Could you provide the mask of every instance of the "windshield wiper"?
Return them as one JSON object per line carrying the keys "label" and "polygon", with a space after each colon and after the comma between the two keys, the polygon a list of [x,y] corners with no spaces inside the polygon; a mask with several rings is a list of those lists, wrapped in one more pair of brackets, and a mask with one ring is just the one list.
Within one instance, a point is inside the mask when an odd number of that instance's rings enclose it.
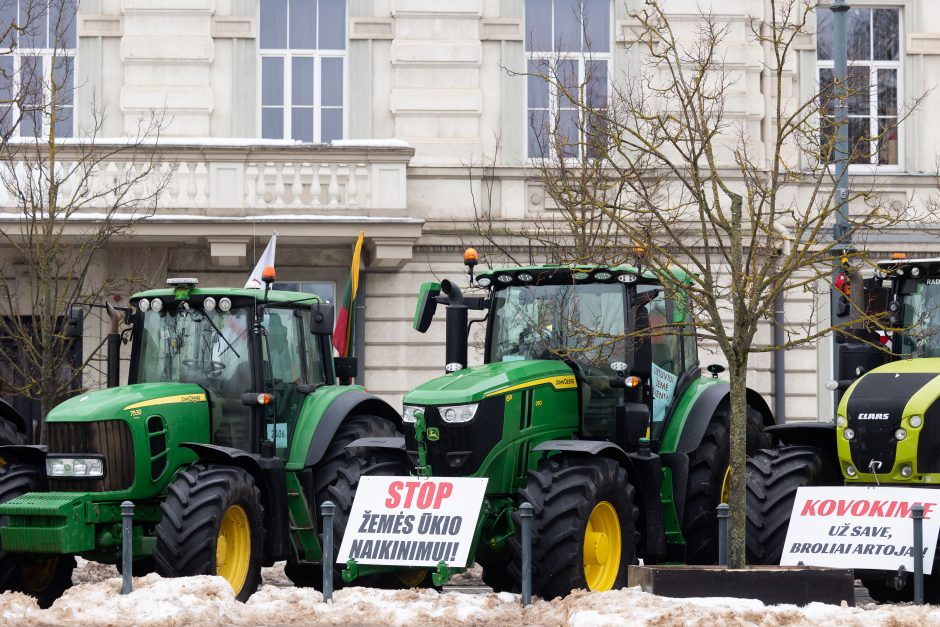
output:
{"label": "windshield wiper", "polygon": [[230,348],[235,354],[236,358],[240,359],[240,355],[229,340],[222,333],[219,329],[203,309],[203,318],[212,328],[216,333],[226,344],[228,348],[222,351],[219,355],[220,358]]}

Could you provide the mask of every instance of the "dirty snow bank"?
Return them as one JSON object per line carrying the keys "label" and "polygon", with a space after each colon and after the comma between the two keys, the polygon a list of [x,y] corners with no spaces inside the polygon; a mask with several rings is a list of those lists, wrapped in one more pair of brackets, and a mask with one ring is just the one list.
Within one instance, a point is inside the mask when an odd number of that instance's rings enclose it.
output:
{"label": "dirty snow bank", "polygon": [[632,589],[593,594],[581,592],[550,602],[538,601],[524,610],[515,594],[441,594],[428,590],[393,591],[353,588],[336,591],[333,604],[323,604],[319,591],[265,584],[246,604],[238,603],[224,579],[207,576],[167,580],[153,574],[135,579],[135,592],[125,596],[119,595],[121,581],[117,576],[90,583],[79,583],[47,610],[40,610],[33,599],[18,593],[0,594],[0,625],[139,625],[144,626],[318,624],[450,625],[485,624],[575,625],[584,626],[637,624],[706,626],[745,625],[779,626],[786,625],[838,625],[865,626],[911,624],[940,624],[940,606],[887,605],[852,608],[815,604],[801,608],[786,605],[766,607],[758,601],[723,598],[695,599],[673,599],[658,597]]}

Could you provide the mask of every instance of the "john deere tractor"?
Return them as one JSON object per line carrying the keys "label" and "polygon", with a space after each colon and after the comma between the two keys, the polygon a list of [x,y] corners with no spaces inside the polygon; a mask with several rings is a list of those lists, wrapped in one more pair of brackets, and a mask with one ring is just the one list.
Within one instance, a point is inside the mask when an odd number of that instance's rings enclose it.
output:
{"label": "john deere tractor", "polygon": [[298,585],[320,585],[319,504],[328,499],[337,504],[336,529],[342,532],[360,474],[383,469],[383,450],[353,457],[346,445],[365,436],[395,436],[401,418],[391,406],[348,382],[354,360],[333,359],[329,341],[334,309],[314,295],[270,290],[271,273],[264,289],[203,289],[192,279],[169,280],[170,287],[136,294],[126,315],[132,345],[128,385],[117,385],[121,317],[113,309],[109,356],[109,388],[84,393],[55,407],[46,418],[43,446],[7,446],[0,448],[0,591],[20,590],[48,605],[70,585],[76,556],[104,563],[121,563],[121,502],[132,500],[134,574],[155,570],[166,576],[219,574],[230,582],[239,600],[246,600],[259,585],[261,566],[287,559],[287,575]]}
{"label": "john deere tractor", "polygon": [[[729,383],[716,377],[723,368],[711,365],[712,376],[701,376],[694,329],[685,297],[667,292],[652,273],[627,266],[533,266],[484,271],[475,282],[484,295],[466,296],[453,281],[423,284],[413,326],[422,333],[430,327],[437,305],[446,305],[446,374],[412,389],[404,398],[405,444],[417,475],[488,478],[486,496],[468,564],[481,563],[485,582],[497,590],[518,589],[521,581],[520,503],[527,501],[534,507],[532,550],[533,593],[549,598],[580,588],[607,590],[625,585],[627,567],[641,557],[648,563],[663,561],[717,563],[717,508],[725,482],[729,456]],[[469,310],[485,311],[484,364],[467,366]],[[764,427],[774,423],[768,406],[758,394],[748,390],[750,435],[759,448]],[[679,282],[693,280],[676,273]]]}
{"label": "john deere tractor", "polygon": [[[753,454],[747,464],[748,514],[747,539],[749,564],[776,564],[780,561],[795,495],[799,486],[826,485],[889,485],[911,487],[936,487],[940,482],[940,259],[900,259],[878,262],[875,276],[867,280],[860,304],[868,311],[862,321],[877,318],[894,333],[879,331],[876,326],[864,322],[838,338],[839,376],[830,387],[840,395],[834,423],[781,425],[772,430],[779,445]],[[876,601],[912,600],[914,583],[906,572],[856,571]],[[926,599],[940,603],[940,565],[934,564],[934,574],[925,579]],[[851,310],[848,298],[841,297],[834,314],[844,316]]]}

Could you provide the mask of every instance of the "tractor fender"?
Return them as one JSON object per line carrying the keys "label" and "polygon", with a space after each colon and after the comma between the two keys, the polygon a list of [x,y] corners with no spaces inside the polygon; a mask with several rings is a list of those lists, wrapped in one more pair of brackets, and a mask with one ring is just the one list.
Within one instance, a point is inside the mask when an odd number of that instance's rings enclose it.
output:
{"label": "tractor fender", "polygon": [[47,447],[44,445],[4,445],[0,447],[0,460],[4,460],[8,463],[11,461],[24,464],[37,464],[42,465],[47,455]]}
{"label": "tractor fender", "polygon": [[766,430],[773,436],[775,443],[786,445],[815,447],[820,450],[825,463],[834,465],[838,469],[838,455],[836,427],[834,423],[790,423],[771,426]]}
{"label": "tractor fender", "polygon": [[[720,382],[706,388],[692,406],[687,417],[675,451],[688,454],[692,452],[700,445],[711,419],[721,403],[730,397],[730,385],[726,382]],[[749,388],[746,391],[747,403],[761,414],[765,429],[775,424],[771,410],[760,394]]]}
{"label": "tractor fender", "polygon": [[287,558],[289,553],[289,535],[286,472],[283,460],[276,457],[264,457],[239,449],[202,443],[184,442],[180,446],[194,451],[200,461],[234,466],[243,469],[251,475],[259,487],[264,514],[264,528],[265,532],[263,561],[266,566]]}
{"label": "tractor fender", "polygon": [[24,417],[10,404],[5,399],[0,399],[0,418],[5,419],[14,424],[21,433],[28,433],[27,423]]}
{"label": "tractor fender", "polygon": [[638,493],[638,503],[644,528],[642,535],[645,555],[660,556],[665,554],[666,544],[663,522],[663,512],[660,497],[660,486],[662,478],[662,467],[659,455],[651,453],[628,453],[612,442],[592,440],[547,440],[532,448],[531,452],[551,452],[599,455],[612,458],[628,471],[631,481]]}
{"label": "tractor fender", "polygon": [[348,449],[358,448],[381,449],[379,448],[401,451],[406,451],[406,446],[405,439],[402,435],[397,437],[370,437],[360,438],[350,443],[345,447]]}
{"label": "tractor fender", "polygon": [[402,421],[401,416],[390,404],[376,396],[363,391],[353,389],[333,400],[323,413],[317,424],[306,455],[304,467],[312,467],[321,460],[340,425],[347,416],[355,414],[368,414],[378,416],[392,421],[397,427],[401,429]]}

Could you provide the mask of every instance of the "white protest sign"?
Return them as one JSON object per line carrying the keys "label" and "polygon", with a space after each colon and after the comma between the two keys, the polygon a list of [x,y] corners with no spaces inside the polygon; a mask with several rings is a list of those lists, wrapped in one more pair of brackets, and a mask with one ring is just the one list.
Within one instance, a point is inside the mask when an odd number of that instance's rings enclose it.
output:
{"label": "white protest sign", "polygon": [[448,566],[465,566],[471,545],[487,482],[484,478],[400,477],[366,476],[360,480],[337,558],[341,564],[352,558],[361,564],[423,566],[435,567],[442,559]]}
{"label": "white protest sign", "polygon": [[886,570],[896,570],[902,566],[909,572],[914,572],[913,523],[910,510],[916,503],[924,506],[923,539],[923,565],[925,575],[931,572],[940,526],[940,490],[912,488],[845,486],[841,487],[800,487],[795,499],[781,561],[781,565],[796,565],[800,562],[813,566]]}
{"label": "white protest sign", "polygon": [[671,401],[678,377],[653,363],[652,366],[652,385],[653,405],[652,420],[654,423],[661,422],[665,419],[665,413],[668,406]]}

